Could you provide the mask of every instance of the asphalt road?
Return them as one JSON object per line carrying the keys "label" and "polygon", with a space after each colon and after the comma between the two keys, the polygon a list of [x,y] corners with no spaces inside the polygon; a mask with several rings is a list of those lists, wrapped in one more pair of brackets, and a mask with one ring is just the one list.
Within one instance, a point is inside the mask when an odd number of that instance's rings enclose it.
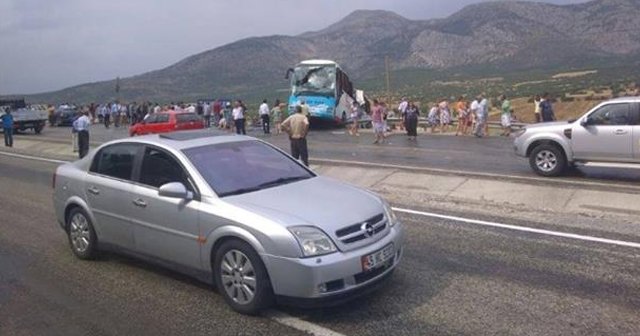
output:
{"label": "asphalt road", "polygon": [[[311,131],[308,140],[311,158],[357,161],[400,165],[479,173],[486,173],[524,177],[537,177],[530,168],[527,160],[514,156],[512,139],[500,137],[488,137],[480,139],[473,137],[457,137],[449,135],[431,134],[419,136],[417,141],[409,141],[403,133],[394,133],[384,145],[372,145],[374,139],[372,133],[362,133],[360,137],[349,136],[341,127],[340,129],[317,129]],[[640,169],[624,169],[581,167],[569,172],[567,178],[574,180],[594,181],[616,183],[624,185],[629,183],[640,185]],[[91,130],[91,141],[98,143],[129,136],[125,127],[105,129],[102,125],[94,125]],[[30,133],[17,136],[32,139],[41,139],[57,141],[70,141],[70,127],[47,127],[40,136]],[[248,135],[257,136],[286,150],[290,147],[285,135],[264,135],[259,129],[249,128]]]}
{"label": "asphalt road", "polygon": [[[449,220],[436,220],[418,216],[400,215],[408,233],[403,261],[389,283],[371,296],[334,308],[307,310],[290,307],[277,308],[301,319],[346,335],[640,335],[640,250],[471,225]],[[73,257],[64,234],[55,221],[50,199],[53,164],[0,156],[0,321],[0,335],[298,335],[303,333],[265,317],[245,317],[232,312],[212,288],[189,278],[152,265],[113,254],[105,255],[99,261],[85,262]],[[539,225],[503,217],[483,219],[533,226]],[[567,228],[561,223],[545,223],[546,228]],[[602,218],[602,231],[606,233],[607,219]],[[406,208],[412,204],[395,204]],[[628,237],[639,242],[640,237]]]}

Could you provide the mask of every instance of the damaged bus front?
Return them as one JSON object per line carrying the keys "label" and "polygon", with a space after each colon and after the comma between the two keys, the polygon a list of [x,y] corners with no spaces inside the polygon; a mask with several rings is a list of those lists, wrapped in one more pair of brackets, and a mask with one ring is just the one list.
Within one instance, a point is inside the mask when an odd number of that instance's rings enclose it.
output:
{"label": "damaged bus front", "polygon": [[344,73],[336,62],[325,60],[308,60],[300,63],[293,69],[290,69],[288,74],[291,81],[291,94],[288,102],[289,114],[293,113],[295,106],[300,105],[304,102],[308,107],[311,119],[341,123],[346,122],[348,117],[351,104],[355,99],[355,91],[351,82],[346,74]]}

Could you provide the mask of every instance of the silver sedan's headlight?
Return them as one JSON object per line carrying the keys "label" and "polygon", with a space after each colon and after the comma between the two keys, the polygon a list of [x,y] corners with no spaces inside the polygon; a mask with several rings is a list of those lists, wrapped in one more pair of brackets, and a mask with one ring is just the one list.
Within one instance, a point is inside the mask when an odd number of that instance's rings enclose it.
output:
{"label": "silver sedan's headlight", "polygon": [[298,226],[289,228],[289,230],[297,240],[302,250],[305,257],[310,257],[328,254],[337,251],[337,250],[332,240],[323,232],[317,228],[309,226]]}
{"label": "silver sedan's headlight", "polygon": [[394,212],[391,207],[386,200],[382,199],[385,215],[386,219],[387,217],[389,227],[393,227],[396,223],[397,222],[397,218]]}

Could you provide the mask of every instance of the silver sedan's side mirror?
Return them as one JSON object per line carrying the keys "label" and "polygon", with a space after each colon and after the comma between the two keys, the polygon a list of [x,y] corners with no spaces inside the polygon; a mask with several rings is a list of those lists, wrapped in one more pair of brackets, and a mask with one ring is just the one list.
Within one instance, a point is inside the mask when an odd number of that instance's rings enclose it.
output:
{"label": "silver sedan's side mirror", "polygon": [[592,123],[592,121],[590,117],[589,117],[582,119],[580,123],[581,125],[581,126],[585,127],[591,125]]}
{"label": "silver sedan's side mirror", "polygon": [[160,187],[158,192],[160,196],[168,197],[173,198],[177,198],[189,200],[193,199],[193,193],[187,190],[183,183],[177,182],[172,182],[164,184]]}

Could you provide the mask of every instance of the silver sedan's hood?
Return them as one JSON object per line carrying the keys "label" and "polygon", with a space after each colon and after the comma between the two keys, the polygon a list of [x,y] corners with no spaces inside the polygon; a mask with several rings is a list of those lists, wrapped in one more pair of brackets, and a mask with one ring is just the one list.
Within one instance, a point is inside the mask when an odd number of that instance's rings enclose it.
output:
{"label": "silver sedan's hood", "polygon": [[337,230],[356,224],[361,223],[376,216],[383,214],[384,210],[382,203],[378,197],[364,190],[324,177],[317,177],[284,185],[246,194],[223,198],[226,202],[265,217],[286,227],[300,225],[310,225],[318,227],[335,239]]}

